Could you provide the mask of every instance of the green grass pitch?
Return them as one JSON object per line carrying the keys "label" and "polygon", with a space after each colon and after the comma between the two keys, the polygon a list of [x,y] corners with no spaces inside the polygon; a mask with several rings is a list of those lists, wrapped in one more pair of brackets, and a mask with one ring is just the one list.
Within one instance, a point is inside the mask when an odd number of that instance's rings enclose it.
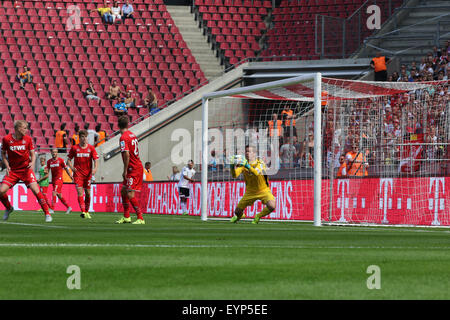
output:
{"label": "green grass pitch", "polygon": [[[263,221],[257,226],[247,221],[231,224],[227,221],[210,220],[203,222],[197,217],[144,215],[147,225],[114,225],[120,214],[106,213],[92,214],[93,220],[82,220],[77,213],[55,213],[53,223],[45,224],[43,213],[15,211],[7,222],[0,222],[0,299],[142,299],[249,300],[356,299],[450,299],[450,229],[364,227],[339,227],[333,226],[313,227],[312,223]],[[72,274],[66,271],[71,264],[80,267],[80,289],[68,289],[67,280]],[[366,271],[371,264],[379,267],[380,289],[368,289],[367,283],[372,274]]]}

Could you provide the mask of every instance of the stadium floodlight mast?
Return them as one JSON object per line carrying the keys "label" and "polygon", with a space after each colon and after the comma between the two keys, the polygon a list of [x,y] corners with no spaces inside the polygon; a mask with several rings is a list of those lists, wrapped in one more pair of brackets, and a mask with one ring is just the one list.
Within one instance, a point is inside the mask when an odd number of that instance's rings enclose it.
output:
{"label": "stadium floodlight mast", "polygon": [[[201,182],[201,219],[206,222],[208,218],[208,160],[209,152],[208,148],[209,136],[208,128],[209,118],[209,101],[219,98],[237,96],[254,92],[278,88],[282,88],[302,83],[314,82],[314,98],[306,98],[307,101],[314,102],[314,137],[321,137],[321,125],[322,121],[321,116],[321,96],[322,90],[321,86],[322,78],[321,73],[313,73],[296,77],[238,88],[214,92],[206,94],[202,97],[202,159]],[[321,226],[321,199],[322,177],[322,152],[321,139],[314,139],[314,226]],[[298,100],[294,98],[289,100]]]}

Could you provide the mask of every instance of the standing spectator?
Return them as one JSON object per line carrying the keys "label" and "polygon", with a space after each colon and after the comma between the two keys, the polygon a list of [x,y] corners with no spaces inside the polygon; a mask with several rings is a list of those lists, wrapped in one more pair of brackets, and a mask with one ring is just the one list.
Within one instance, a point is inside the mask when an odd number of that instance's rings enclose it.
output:
{"label": "standing spectator", "polygon": [[216,155],[216,153],[214,149],[211,151],[210,158],[208,164],[208,170],[212,172],[217,172],[218,166]]}
{"label": "standing spectator", "polygon": [[298,138],[297,136],[293,136],[292,139],[293,139],[292,144],[295,148],[294,161],[294,167],[299,167],[301,162],[301,160],[303,157],[303,146],[302,144],[298,142]]}
{"label": "standing spectator", "polygon": [[99,139],[99,137],[98,133],[94,130],[93,129],[89,129],[90,125],[91,124],[87,123],[84,126],[85,131],[86,129],[87,135],[87,143],[90,145],[95,147],[95,146]]}
{"label": "standing spectator", "polygon": [[107,132],[101,129],[101,124],[97,124],[95,129],[98,135],[98,141],[95,146],[96,147],[100,146],[101,145],[106,142],[107,136]]}
{"label": "standing spectator", "polygon": [[85,92],[85,95],[87,100],[91,100],[93,99],[99,101],[100,99],[97,95],[97,93],[95,89],[92,81],[89,81],[89,85]]}
{"label": "standing spectator", "polygon": [[152,108],[157,108],[157,98],[155,94],[150,87],[149,89],[148,87],[148,91],[144,99],[144,105],[150,112]]}
{"label": "standing spectator", "polygon": [[382,56],[380,51],[377,51],[376,56],[376,57],[371,60],[370,65],[374,70],[375,77],[375,81],[386,81],[387,79],[387,62],[390,60],[384,56]]}
{"label": "standing spectator", "polygon": [[69,143],[68,141],[68,137],[67,133],[65,129],[66,125],[66,123],[62,123],[60,128],[61,129],[57,131],[55,135],[55,148],[57,148],[59,153],[65,153],[66,151],[66,149]]}
{"label": "standing spectator", "polygon": [[294,146],[290,143],[290,137],[288,136],[289,137],[285,137],[285,143],[281,146],[280,151],[281,164],[281,168],[291,168],[293,167],[295,151],[296,151]]}
{"label": "standing spectator", "polygon": [[17,76],[17,80],[20,82],[20,86],[23,90],[25,88],[25,84],[28,83],[32,83],[32,75],[30,71],[28,70],[27,66],[24,66],[23,68],[23,72],[18,74]]}
{"label": "standing spectator", "polygon": [[274,130],[277,129],[277,136],[279,137],[283,135],[282,120],[278,120],[278,115],[275,113],[273,113],[272,116],[272,120],[269,120],[268,123],[269,127],[269,131],[270,137],[273,137],[274,133]]}
{"label": "standing spectator", "polygon": [[168,176],[167,177],[169,181],[179,181],[180,179],[180,172],[177,166],[173,166],[172,169],[172,175]]}
{"label": "standing spectator", "polygon": [[113,21],[111,22],[115,23],[117,21],[119,24],[121,21],[121,9],[118,4],[117,1],[114,1],[111,10],[111,14]]}
{"label": "standing spectator", "polygon": [[101,16],[105,23],[113,23],[113,18],[111,14],[111,9],[108,5],[107,1],[105,0],[103,6],[96,9],[93,9],[89,12],[93,12],[97,11],[100,15]]}
{"label": "standing spectator", "polygon": [[122,6],[121,15],[122,13],[122,18],[124,21],[129,18],[133,20],[134,18],[134,11],[133,7],[129,2],[129,0],[126,0],[125,4]]}
{"label": "standing spectator", "polygon": [[147,162],[145,163],[143,179],[145,181],[153,181],[153,178],[151,170],[151,162]]}
{"label": "standing spectator", "polygon": [[340,165],[337,173],[337,177],[345,177],[347,174],[346,169],[347,171],[347,164],[345,160],[345,156],[343,153],[339,158],[339,163]]}
{"label": "standing spectator", "polygon": [[117,85],[117,81],[115,80],[113,80],[113,81],[109,88],[109,92],[107,93],[106,98],[110,100],[115,100],[119,99],[120,95],[122,92],[121,88]]}
{"label": "standing spectator", "polygon": [[125,98],[122,98],[121,101],[120,101],[114,105],[114,113],[118,116],[127,115],[128,111],[127,106],[125,103]]}
{"label": "standing spectator", "polygon": [[346,155],[346,165],[347,163],[346,171],[348,176],[367,176],[368,174],[367,169],[369,165],[367,159],[366,153],[359,150],[357,141],[354,139],[352,144],[352,148]]}
{"label": "standing spectator", "polygon": [[80,131],[79,125],[80,124],[76,123],[74,129],[75,132],[74,133],[71,138],[71,142],[72,146],[75,145],[79,144],[80,140],[79,139],[79,129]]}
{"label": "standing spectator", "polygon": [[289,107],[290,106],[286,104],[281,114],[284,120],[284,135],[287,136],[291,136],[291,125],[292,127],[292,134],[293,136],[297,136],[297,130],[296,132],[294,113]]}

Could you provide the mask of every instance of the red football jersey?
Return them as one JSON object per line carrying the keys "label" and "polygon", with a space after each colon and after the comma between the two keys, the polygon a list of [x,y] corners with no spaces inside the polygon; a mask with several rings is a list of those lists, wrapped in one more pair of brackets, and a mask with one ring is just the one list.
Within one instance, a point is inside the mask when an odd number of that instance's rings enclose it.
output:
{"label": "red football jersey", "polygon": [[97,152],[93,146],[88,144],[85,148],[81,148],[80,145],[74,145],[70,150],[68,156],[69,159],[74,159],[74,167],[76,171],[75,174],[80,175],[87,177],[91,175],[92,173],[93,161],[99,159]]}
{"label": "red football jersey", "polygon": [[30,151],[35,149],[31,137],[26,135],[22,139],[18,140],[14,139],[13,134],[8,134],[3,138],[2,143],[2,149],[6,151],[7,156],[10,167],[13,170],[17,170],[26,169],[30,163]]}
{"label": "red football jersey", "polygon": [[121,135],[120,140],[120,146],[121,152],[123,152],[128,151],[130,156],[128,171],[130,171],[141,168],[143,167],[139,156],[138,141],[137,137],[130,131],[126,131]]}
{"label": "red football jersey", "polygon": [[57,159],[50,158],[47,162],[47,169],[48,167],[51,171],[52,177],[52,182],[54,182],[58,180],[62,180],[63,173],[63,169],[66,168],[66,164],[62,158],[58,157]]}

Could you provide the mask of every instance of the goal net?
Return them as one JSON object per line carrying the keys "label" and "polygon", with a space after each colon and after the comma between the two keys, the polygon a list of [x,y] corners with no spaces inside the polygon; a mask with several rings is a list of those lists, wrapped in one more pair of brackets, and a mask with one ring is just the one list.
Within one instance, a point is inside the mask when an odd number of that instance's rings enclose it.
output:
{"label": "goal net", "polygon": [[[450,214],[447,209],[449,199],[446,187],[450,168],[449,128],[450,123],[448,81],[434,82],[376,82],[347,80],[322,77],[319,73],[294,78],[207,94],[203,99],[202,170],[201,218],[231,218],[239,201],[245,193],[245,184],[242,175],[234,180],[230,173],[230,156],[245,154],[245,146],[253,145],[259,159],[264,161],[271,190],[276,200],[276,209],[263,219],[272,220],[306,220],[318,225],[324,223],[450,226]],[[245,209],[246,218],[252,219],[265,205],[257,201]]]}

